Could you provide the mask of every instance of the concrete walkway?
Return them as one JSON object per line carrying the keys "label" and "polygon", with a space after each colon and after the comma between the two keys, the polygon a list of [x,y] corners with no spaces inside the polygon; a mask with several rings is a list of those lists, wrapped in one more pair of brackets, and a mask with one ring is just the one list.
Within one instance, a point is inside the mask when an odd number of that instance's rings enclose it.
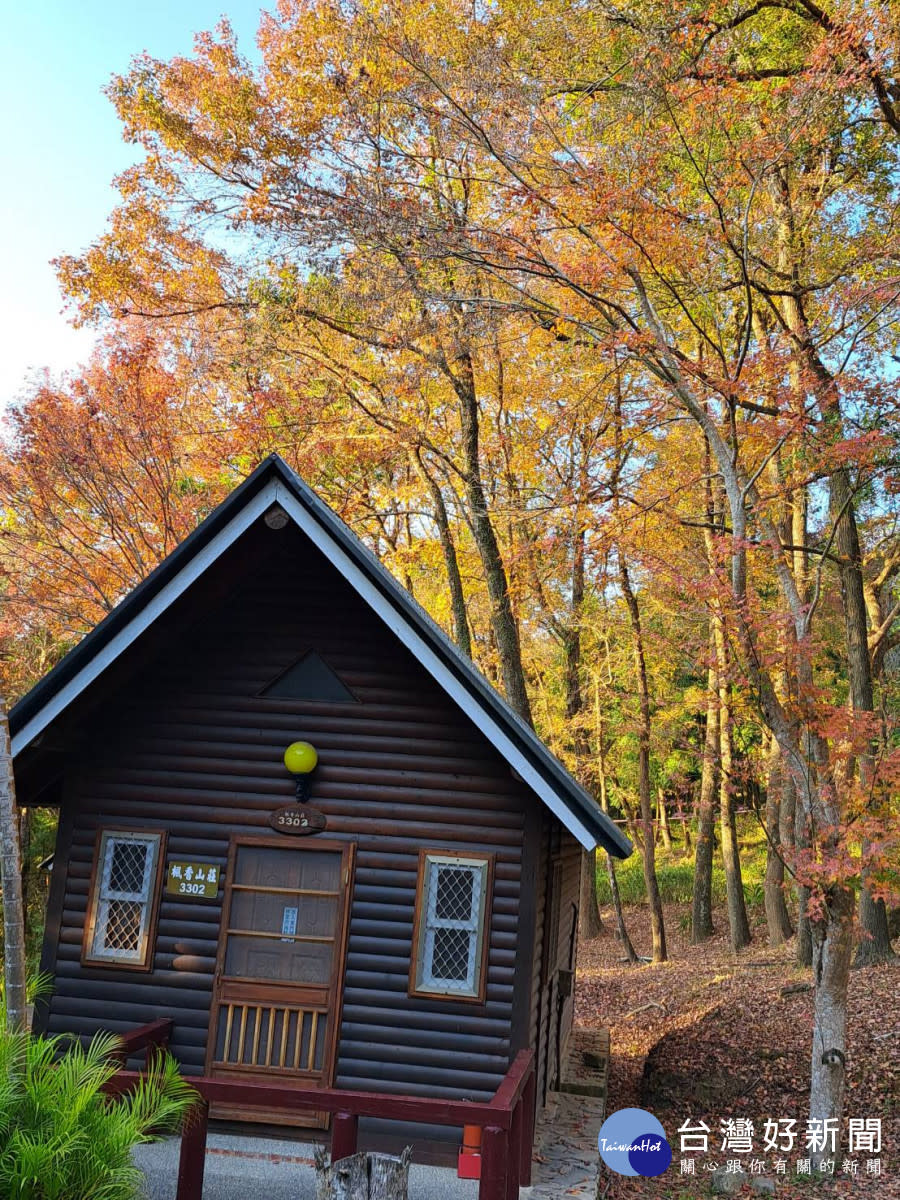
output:
{"label": "concrete walkway", "polygon": [[596,1200],[600,1178],[600,1161],[598,1149],[598,1136],[606,1114],[609,1061],[609,1032],[604,1029],[575,1029],[570,1039],[568,1058],[563,1067],[560,1091],[549,1092],[547,1105],[539,1117],[535,1132],[535,1156],[532,1175],[533,1188],[522,1194],[537,1200]]}
{"label": "concrete walkway", "polygon": [[[315,1200],[313,1145],[283,1140],[210,1133],[208,1137],[204,1184],[202,1200],[309,1200]],[[145,1172],[148,1200],[175,1200],[180,1138],[170,1138],[161,1142],[137,1147],[133,1152],[134,1162]],[[453,1169],[412,1165],[410,1172],[409,1200],[477,1200],[478,1182],[460,1180]]]}
{"label": "concrete walkway", "polygon": [[552,1093],[536,1132],[535,1158],[533,1162],[532,1187],[522,1192],[523,1199],[527,1196],[534,1200],[594,1200],[597,1195],[600,1163],[597,1138],[603,1122],[602,1102],[562,1093]]}

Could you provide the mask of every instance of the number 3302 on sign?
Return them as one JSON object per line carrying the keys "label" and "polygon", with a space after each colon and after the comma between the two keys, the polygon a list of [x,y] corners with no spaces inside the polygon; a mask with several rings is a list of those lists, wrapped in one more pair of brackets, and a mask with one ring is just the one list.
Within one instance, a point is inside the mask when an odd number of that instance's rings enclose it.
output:
{"label": "number 3302 on sign", "polygon": [[216,898],[218,891],[220,866],[206,863],[180,862],[169,862],[166,880],[166,893],[185,898]]}

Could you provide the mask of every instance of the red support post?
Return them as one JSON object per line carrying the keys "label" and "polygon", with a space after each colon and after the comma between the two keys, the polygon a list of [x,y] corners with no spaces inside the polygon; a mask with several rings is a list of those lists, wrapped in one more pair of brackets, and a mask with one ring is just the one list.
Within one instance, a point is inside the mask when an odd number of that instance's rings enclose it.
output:
{"label": "red support post", "polygon": [[176,1200],[201,1200],[202,1196],[209,1111],[209,1103],[201,1098],[189,1115],[182,1133]]}
{"label": "red support post", "polygon": [[531,1186],[532,1176],[532,1163],[535,1123],[536,1099],[536,1071],[532,1070],[526,1083],[521,1100],[522,1114],[522,1128],[520,1164],[520,1185],[526,1187]]}
{"label": "red support post", "polygon": [[509,1140],[507,1131],[495,1126],[484,1128],[482,1142],[482,1170],[479,1191],[479,1200],[507,1200],[507,1177],[509,1162]]}
{"label": "red support post", "polygon": [[358,1132],[358,1115],[338,1111],[334,1116],[332,1124],[331,1155],[332,1164],[343,1158],[349,1157],[355,1154],[357,1150]]}
{"label": "red support post", "polygon": [[523,1126],[523,1111],[522,1098],[520,1097],[513,1109],[509,1134],[506,1200],[518,1200],[519,1195]]}

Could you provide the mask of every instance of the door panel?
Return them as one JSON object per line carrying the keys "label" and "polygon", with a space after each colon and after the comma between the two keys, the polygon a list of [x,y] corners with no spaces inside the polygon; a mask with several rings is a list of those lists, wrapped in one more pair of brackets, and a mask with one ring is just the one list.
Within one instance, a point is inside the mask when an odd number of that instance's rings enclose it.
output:
{"label": "door panel", "polygon": [[[251,936],[229,930],[224,966],[223,976],[283,984],[298,983],[327,986],[330,980],[333,964],[334,937],[319,942],[303,941],[298,938],[285,938],[276,934],[265,936]],[[297,918],[302,929],[303,911],[301,907]]]}
{"label": "door panel", "polygon": [[295,920],[297,915],[297,896],[302,900],[304,920],[304,931],[307,936],[333,938],[337,927],[339,911],[339,895],[336,891],[333,897],[311,896],[287,891],[280,894],[271,891],[263,892],[245,890],[233,892],[230,919],[230,926],[235,931],[247,930],[282,937],[290,933],[295,926],[285,927],[285,919],[293,913]]}
{"label": "door panel", "polygon": [[[295,1081],[324,1087],[332,1084],[342,991],[346,935],[354,846],[336,843],[304,842],[286,846],[283,839],[234,839],[229,857],[211,1021],[207,1069],[209,1074],[269,1083]],[[254,1119],[322,1126],[328,1121],[324,1115],[300,1114],[293,1119],[274,1113],[254,1115]],[[216,1105],[215,1116],[248,1116]]]}

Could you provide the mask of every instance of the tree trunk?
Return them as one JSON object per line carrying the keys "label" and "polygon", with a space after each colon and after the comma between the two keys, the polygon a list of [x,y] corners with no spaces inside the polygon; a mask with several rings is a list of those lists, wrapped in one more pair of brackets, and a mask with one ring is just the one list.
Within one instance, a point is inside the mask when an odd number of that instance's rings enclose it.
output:
{"label": "tree trunk", "polygon": [[[842,467],[832,473],[830,490],[830,507],[835,526],[835,548],[839,558],[840,587],[847,646],[851,702],[854,713],[872,713],[874,709],[874,689],[867,637],[867,622],[860,546],[848,470]],[[854,963],[856,967],[893,958],[887,927],[885,903],[873,899],[868,886],[868,872],[864,868],[859,910],[859,918],[862,935]],[[875,771],[872,749],[859,756],[858,766],[860,786],[864,793],[871,789]],[[836,391],[829,375],[828,385],[835,398],[835,419],[839,419]]]}
{"label": "tree trunk", "polygon": [[27,962],[27,945],[30,873],[29,864],[31,849],[31,838],[32,818],[31,809],[19,809],[19,825],[20,835],[19,840],[22,883],[22,901],[23,921],[25,933],[26,957]]}
{"label": "tree trunk", "polygon": [[597,891],[597,848],[590,851],[582,850],[582,858],[579,915],[579,927],[581,939],[593,940],[601,936],[605,930],[599,910]]}
{"label": "tree trunk", "polygon": [[2,881],[4,955],[4,993],[6,1022],[9,1029],[25,1029],[27,1019],[25,935],[19,826],[8,719],[5,700],[0,699],[0,801],[0,874]]}
{"label": "tree trunk", "polygon": [[[817,733],[817,713],[808,707],[813,690],[813,670],[809,653],[810,611],[798,593],[793,574],[777,549],[780,540],[751,479],[747,482],[735,468],[733,451],[700,405],[694,400],[677,364],[670,355],[665,360],[690,411],[706,433],[723,481],[731,520],[731,587],[735,625],[744,663],[767,724],[781,747],[784,764],[792,773],[797,791],[798,829],[809,840],[812,821],[817,830],[839,831],[841,823],[828,743]],[[841,1121],[843,1070],[838,1081],[832,1064],[818,1065],[829,1044],[843,1035],[846,1018],[846,990],[851,946],[852,894],[839,887],[824,897],[824,915],[817,934],[813,1039],[813,1074],[810,1092],[810,1118]],[[745,608],[747,595],[746,506],[748,500],[772,550],[772,564],[793,625],[800,720],[794,722],[779,701]],[[822,856],[837,853],[837,847],[823,838]],[[842,1054],[842,1046],[834,1045],[835,1056]]]}
{"label": "tree trunk", "polygon": [[868,887],[863,886],[860,893],[859,904],[859,920],[863,935],[860,940],[853,963],[854,967],[860,967],[886,961],[895,957],[891,944],[887,910],[883,899],[874,900]]}
{"label": "tree trunk", "polygon": [[679,798],[679,809],[677,815],[681,828],[682,834],[683,850],[685,857],[690,857],[693,851],[692,835],[690,829],[690,816],[681,805],[681,798]]}
{"label": "tree trunk", "polygon": [[626,805],[626,814],[625,818],[628,831],[628,836],[633,844],[642,850],[643,846],[643,836],[641,828],[638,823],[637,816],[632,805]]}
{"label": "tree trunk", "polygon": [[700,782],[700,804],[697,816],[697,844],[694,861],[694,891],[691,912],[691,942],[696,945],[713,935],[712,878],[713,855],[716,837],[716,802],[719,790],[719,699],[714,667],[709,668],[709,697],[706,713],[706,733],[703,757],[703,772]]}
{"label": "tree trunk", "polygon": [[465,469],[464,483],[473,535],[485,575],[490,602],[491,622],[498,654],[505,696],[512,707],[527,724],[533,724],[522,661],[518,627],[511,601],[508,576],[489,510],[481,473],[479,415],[474,370],[470,354],[464,350],[459,353],[457,364],[459,374],[450,374],[458,398]]}
{"label": "tree trunk", "polygon": [[627,960],[632,966],[640,962],[639,958],[634,948],[627,930],[616,874],[614,860],[608,853],[604,852],[606,859],[606,867],[617,924],[617,935],[622,945]]}
{"label": "tree trunk", "polygon": [[764,891],[769,945],[778,946],[794,934],[787,908],[784,892],[784,862],[781,852],[781,811],[786,785],[785,775],[781,766],[781,752],[776,740],[772,737],[769,752],[765,824],[767,839],[767,853]]}
{"label": "tree trunk", "polygon": [[[611,855],[604,851],[607,874],[617,925],[617,934],[629,964],[636,965],[639,961],[627,930],[616,874],[614,861]],[[608,815],[608,802],[603,734],[599,716],[599,698],[595,688],[595,702],[597,706],[598,768],[600,791],[601,810]]]}
{"label": "tree trunk", "polygon": [[782,771],[782,785],[781,802],[779,812],[779,834],[782,847],[793,848],[795,839],[796,789],[790,772]]}
{"label": "tree trunk", "polygon": [[[828,741],[818,733],[820,717],[811,701],[814,681],[810,652],[812,611],[797,591],[796,582],[780,548],[780,539],[756,486],[737,465],[736,446],[728,442],[696,393],[669,345],[660,320],[641,289],[641,300],[654,340],[654,350],[661,371],[681,405],[700,426],[709,442],[727,499],[730,519],[730,586],[733,617],[745,669],[769,729],[778,740],[785,764],[794,777],[801,820],[809,838],[813,821],[817,832],[833,831],[832,838],[821,838],[821,856],[837,855],[841,815]],[[841,887],[822,897],[825,925],[820,937],[813,1032],[813,1076],[810,1093],[811,1119],[842,1120],[841,1091],[826,1083],[815,1064],[836,1029],[846,1022],[846,983],[851,945],[852,898],[848,906],[846,890]],[[748,610],[747,561],[748,505],[770,551],[770,562],[792,624],[799,711],[796,722],[780,703]],[[635,270],[630,276],[643,289],[639,274]],[[824,995],[820,1009],[818,995],[820,987]]]}
{"label": "tree trunk", "polygon": [[698,944],[714,934],[712,915],[712,871],[715,835],[716,802],[719,784],[719,758],[720,746],[718,680],[715,664],[715,649],[711,634],[711,659],[708,674],[708,691],[706,725],[698,820],[693,889],[691,939],[693,944]]}
{"label": "tree trunk", "polygon": [[[810,1092],[810,1119],[829,1120],[840,1119],[843,1109],[843,1098],[846,1075],[846,1029],[847,997],[852,944],[854,898],[851,889],[837,887],[830,893],[823,918],[812,922],[813,968],[815,981],[811,1087]],[[819,1169],[824,1160],[835,1156],[827,1149],[813,1156],[814,1169]],[[839,1134],[837,1151],[840,1155]]]}
{"label": "tree trunk", "polygon": [[[868,646],[867,615],[861,553],[850,472],[846,465],[838,465],[829,478],[829,508],[834,527],[834,544],[837,560],[846,643],[851,702],[854,713],[871,714],[874,710],[874,692],[871,659]],[[822,413],[839,437],[843,437],[843,422],[839,389],[832,374],[819,354],[811,335],[802,299],[791,294],[782,300],[787,322],[797,341],[799,361],[812,380]],[[855,965],[863,965],[892,958],[885,905],[872,899],[867,880],[868,871],[863,869],[859,914],[863,937],[858,949]],[[799,262],[800,250],[793,236],[793,217],[788,194],[782,197],[785,216],[783,239],[785,253],[794,256],[793,267]],[[875,774],[874,746],[859,756],[859,779],[863,794],[870,790]],[[799,377],[797,391],[801,390],[804,381]]]}
{"label": "tree trunk", "polygon": [[798,966],[808,968],[813,966],[813,946],[812,931],[808,913],[808,906],[810,898],[810,892],[807,887],[802,886],[797,889],[798,909],[797,928],[796,959]]}
{"label": "tree trunk", "polygon": [[[874,690],[867,636],[867,620],[862,569],[862,560],[849,475],[845,468],[838,468],[831,477],[830,506],[835,524],[835,547],[838,554],[842,604],[847,642],[851,702],[855,713],[872,713],[874,709]],[[883,901],[873,899],[868,883],[868,872],[864,867],[859,907],[859,918],[862,934],[854,962],[855,966],[871,965],[894,957],[888,933],[886,908]],[[875,773],[874,755],[871,749],[859,757],[858,765],[860,786],[864,793],[871,789]],[[864,842],[863,853],[869,848]]]}
{"label": "tree trunk", "polygon": [[[716,615],[711,615],[708,636],[709,663],[707,685],[707,708],[698,820],[698,839],[696,851],[692,903],[692,944],[698,944],[713,935],[712,874],[715,843],[715,821],[721,771],[720,749],[721,743],[719,696],[718,654],[715,633]],[[716,583],[716,557],[714,531],[718,527],[720,515],[717,511],[717,499],[712,486],[712,466],[709,440],[704,437],[704,462],[706,522],[703,541],[711,583]]]}
{"label": "tree trunk", "polygon": [[717,656],[717,671],[719,690],[720,730],[720,761],[719,800],[720,836],[726,884],[727,908],[732,949],[736,952],[751,944],[751,936],[743,888],[732,787],[732,751],[731,686],[728,677],[728,652],[723,619],[718,613],[713,622]]}
{"label": "tree trunk", "polygon": [[456,549],[444,498],[440,487],[424,464],[420,449],[411,452],[414,469],[428,491],[432,501],[434,518],[438,529],[450,597],[454,640],[460,651],[468,657],[472,657],[470,634],[465,598]]}
{"label": "tree trunk", "polygon": [[664,790],[660,787],[657,791],[657,816],[660,833],[664,847],[668,852],[672,852],[672,841]]}
{"label": "tree trunk", "polygon": [[618,552],[620,582],[629,613],[640,708],[639,737],[639,791],[642,834],[642,857],[644,878],[650,912],[652,936],[652,962],[667,961],[667,954],[663,910],[655,868],[655,853],[651,801],[650,762],[651,719],[649,691],[639,606],[631,585],[626,563],[620,546]]}
{"label": "tree trunk", "polygon": [[[559,629],[565,658],[566,723],[569,743],[575,758],[577,779],[585,778],[590,746],[589,737],[583,721],[585,702],[582,667],[582,628],[585,580],[585,531],[580,510],[576,509],[573,531],[570,614],[567,624]],[[597,849],[582,852],[579,916],[580,936],[586,940],[594,940],[605,932],[599,909],[597,890]],[[595,696],[596,703],[599,707],[599,696]]]}
{"label": "tree trunk", "polygon": [[316,1178],[316,1200],[408,1200],[408,1179],[411,1151],[408,1146],[399,1158],[390,1155],[361,1152],[327,1165],[327,1154],[317,1146],[315,1154]]}
{"label": "tree trunk", "polygon": [[[790,544],[795,547],[791,555],[791,566],[799,599],[803,605],[808,605],[810,598],[810,570],[808,546],[808,494],[806,486],[794,489],[791,495],[790,530]],[[782,750],[782,762],[784,781],[781,810],[781,841],[784,846],[800,849],[800,842],[806,837],[803,811],[798,812],[798,793],[793,773],[785,768]],[[807,910],[809,890],[795,884],[792,891],[796,900],[796,960],[799,966],[812,967],[812,942]],[[789,369],[794,387],[799,396],[799,374],[793,362]],[[791,676],[786,670],[785,677],[789,688]]]}

